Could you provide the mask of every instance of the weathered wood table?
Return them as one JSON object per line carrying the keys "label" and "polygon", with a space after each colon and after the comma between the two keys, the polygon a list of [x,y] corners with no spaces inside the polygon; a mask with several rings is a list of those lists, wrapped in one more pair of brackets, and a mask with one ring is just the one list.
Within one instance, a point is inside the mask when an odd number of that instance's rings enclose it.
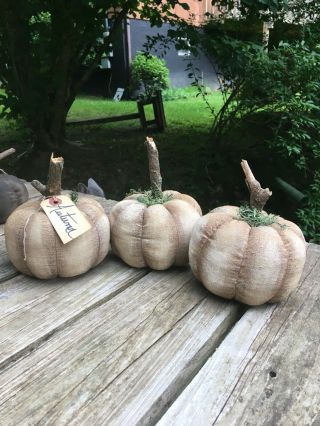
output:
{"label": "weathered wood table", "polygon": [[[4,426],[45,424],[56,425],[131,425],[139,424],[178,425],[320,425],[320,419],[320,341],[320,246],[309,245],[306,265],[300,286],[285,303],[251,308],[212,296],[193,278],[189,269],[174,269],[164,272],[155,272],[130,268],[111,255],[97,268],[78,278],[43,281],[21,275],[11,266],[6,253],[2,226],[0,232],[0,424]],[[36,191],[29,188],[31,197],[37,196]],[[111,202],[104,202],[105,209],[110,208]]]}

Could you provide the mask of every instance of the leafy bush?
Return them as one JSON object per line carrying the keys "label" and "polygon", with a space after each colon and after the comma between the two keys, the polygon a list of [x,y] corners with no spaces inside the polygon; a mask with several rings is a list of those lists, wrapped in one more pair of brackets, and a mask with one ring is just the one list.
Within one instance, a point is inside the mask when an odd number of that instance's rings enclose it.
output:
{"label": "leafy bush", "polygon": [[273,137],[267,141],[271,148],[276,150],[279,154],[286,158],[290,157],[298,168],[314,170],[315,164],[314,159],[320,159],[320,78],[319,74],[320,60],[320,52],[311,50],[302,41],[294,44],[280,43],[279,47],[268,53],[262,50],[255,53],[247,64],[245,77],[236,98],[237,104],[233,107],[241,117],[250,114],[259,115],[262,111],[264,116],[268,114],[272,123]]}
{"label": "leafy bush", "polygon": [[153,55],[146,55],[140,52],[138,52],[132,63],[131,68],[131,82],[132,88],[136,90],[143,89],[145,97],[150,97],[154,95],[157,90],[161,90],[169,88],[169,71],[165,63],[165,61]]}
{"label": "leafy bush", "polygon": [[250,135],[251,143],[258,150],[257,157],[269,157],[270,161],[266,167],[290,179],[291,184],[298,185],[301,190],[309,193],[307,205],[299,209],[297,215],[306,237],[314,241],[320,242],[319,224],[320,210],[320,176],[314,172],[320,169],[320,41],[318,26],[309,26],[305,29],[305,38],[301,40],[300,35],[293,43],[281,42],[268,52],[261,44],[237,39],[224,34],[220,38],[212,37],[205,37],[206,47],[216,61],[221,88],[224,98],[224,105],[214,119],[213,134],[216,149],[223,147],[230,152],[230,136],[237,136],[231,143],[233,147],[240,143],[241,136]]}
{"label": "leafy bush", "polygon": [[311,242],[320,244],[320,172],[316,172],[314,182],[310,187],[310,189],[307,194],[307,202],[302,208],[298,209],[296,214],[304,233],[305,237]]}

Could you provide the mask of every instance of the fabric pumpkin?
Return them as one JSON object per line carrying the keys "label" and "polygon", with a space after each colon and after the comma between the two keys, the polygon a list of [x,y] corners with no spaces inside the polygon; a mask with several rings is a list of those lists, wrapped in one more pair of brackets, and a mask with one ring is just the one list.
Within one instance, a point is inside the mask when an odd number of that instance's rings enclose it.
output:
{"label": "fabric pumpkin", "polygon": [[15,176],[4,174],[0,176],[0,223],[5,223],[9,215],[20,205],[28,200],[28,192],[26,187],[20,179]]}
{"label": "fabric pumpkin", "polygon": [[113,207],[110,217],[111,231],[111,242],[113,251],[129,265],[137,268],[147,266],[153,269],[160,270],[166,269],[173,265],[182,266],[188,264],[188,249],[192,228],[201,215],[201,209],[197,202],[190,196],[174,191],[163,191],[164,195],[172,195],[172,199],[162,204],[156,204],[149,206],[137,200],[139,194],[128,197]]}
{"label": "fabric pumpkin", "polygon": [[148,152],[151,190],[144,193],[137,193],[129,196],[112,208],[110,217],[111,233],[111,243],[114,252],[129,265],[138,268],[147,266],[157,270],[164,270],[173,265],[182,266],[188,264],[188,249],[192,228],[201,215],[201,209],[197,202],[190,196],[174,191],[162,191],[162,183],[157,148],[152,138],[147,138],[146,144]]}
{"label": "fabric pumpkin", "polygon": [[[271,216],[260,210],[260,218],[262,223],[270,221],[268,225],[258,225],[254,226],[241,217],[239,207],[229,206],[223,206],[216,209],[199,219],[193,230],[190,242],[189,255],[191,269],[197,279],[213,294],[229,299],[235,299],[249,305],[258,305],[268,302],[278,302],[288,297],[291,291],[298,285],[304,266],[306,255],[306,245],[304,237],[298,226],[280,217]],[[258,217],[259,213],[256,209],[253,216]],[[272,193],[268,189],[260,191],[269,191],[269,197]]]}
{"label": "fabric pumpkin", "polygon": [[47,216],[40,206],[40,200],[31,200],[17,208],[9,217],[5,225],[5,234],[8,256],[15,267],[22,273],[44,279],[59,277],[71,277],[79,275],[98,265],[106,256],[108,252],[110,239],[109,220],[102,207],[97,201],[88,197],[81,197],[77,202],[77,207],[85,216],[92,226],[88,231],[67,244],[63,244]]}
{"label": "fabric pumpkin", "polygon": [[[5,225],[5,236],[8,255],[14,266],[22,273],[44,279],[59,277],[71,277],[79,275],[98,265],[108,253],[110,241],[110,227],[108,218],[100,204],[92,198],[82,196],[77,199],[76,205],[92,226],[89,230],[68,243],[63,244],[47,216],[40,206],[41,200],[31,200],[20,206],[10,215]],[[46,196],[60,195],[61,187],[61,177],[63,166],[63,157],[54,158],[52,154],[50,162],[48,184],[44,185],[37,181],[32,182],[33,186]]]}
{"label": "fabric pumpkin", "polygon": [[202,282],[209,291],[219,296],[229,299],[234,299],[250,305],[258,305],[268,302],[277,302],[285,299],[298,284],[303,270],[306,254],[306,246],[303,234],[297,225],[279,217],[277,222],[270,225],[253,227],[238,218],[239,207],[225,206],[216,209],[199,219],[192,232],[189,251],[190,264],[192,271],[198,280]]}

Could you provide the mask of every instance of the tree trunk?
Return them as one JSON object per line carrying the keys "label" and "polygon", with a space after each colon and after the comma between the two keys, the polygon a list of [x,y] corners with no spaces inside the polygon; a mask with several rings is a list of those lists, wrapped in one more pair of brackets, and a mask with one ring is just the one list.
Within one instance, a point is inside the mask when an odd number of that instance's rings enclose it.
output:
{"label": "tree trunk", "polygon": [[30,125],[34,136],[34,144],[36,149],[40,150],[44,150],[55,151],[60,150],[64,142],[65,138],[65,123],[66,119],[64,114],[60,120],[55,122],[53,126],[50,122],[46,125],[44,121],[41,124],[36,126]]}

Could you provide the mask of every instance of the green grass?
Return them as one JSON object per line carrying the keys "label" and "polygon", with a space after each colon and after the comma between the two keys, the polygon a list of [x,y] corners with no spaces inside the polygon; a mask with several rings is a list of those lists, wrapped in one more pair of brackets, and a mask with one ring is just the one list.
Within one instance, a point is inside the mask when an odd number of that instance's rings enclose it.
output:
{"label": "green grass", "polygon": [[[186,98],[171,100],[164,102],[167,121],[169,131],[174,129],[170,129],[170,126],[179,127],[203,127],[210,129],[212,122],[212,115],[202,99],[196,96],[196,91],[192,89],[191,93],[187,91],[189,97]],[[69,114],[70,119],[90,118],[117,115],[132,113],[137,111],[136,101],[127,101],[115,102],[111,100],[106,100],[94,97],[84,97],[80,96],[74,103]],[[213,92],[207,96],[211,105],[218,110],[222,105],[222,97],[220,92]],[[139,128],[139,122],[136,120],[125,122],[108,124],[103,127],[117,128],[130,127],[135,128]],[[150,105],[145,107],[147,118],[152,118],[152,106]]]}
{"label": "green grass", "polygon": [[[186,91],[188,97],[164,102],[167,125],[165,132],[159,132],[151,126],[147,131],[141,130],[139,120],[126,121],[108,124],[73,126],[67,127],[67,140],[81,142],[82,148],[63,148],[62,153],[65,157],[64,186],[73,189],[78,181],[85,182],[88,177],[94,177],[105,190],[107,197],[120,199],[132,188],[149,189],[147,157],[144,142],[146,136],[152,136],[158,145],[164,189],[173,189],[191,194],[206,206],[206,211],[211,205],[208,183],[205,174],[204,165],[207,154],[206,150],[210,140],[210,131],[213,119],[212,114],[200,97],[196,97],[196,91],[192,88]],[[125,114],[137,111],[136,101],[126,101],[116,102],[95,97],[79,96],[72,107],[68,119],[81,119]],[[0,149],[14,146],[18,152],[24,149],[26,136],[15,124],[2,119],[0,123]],[[38,178],[44,179],[47,172],[47,165],[42,158],[35,166],[38,170],[36,176],[33,167],[26,167],[19,175],[27,179]],[[222,98],[219,92],[212,92],[208,97],[209,103],[219,110],[222,104]],[[148,120],[153,116],[152,105],[145,107]]]}
{"label": "green grass", "polygon": [[[140,188],[145,189],[149,187],[147,158],[144,146],[145,136],[152,136],[157,143],[159,151],[164,189],[174,189],[189,193],[204,203],[210,198],[206,188],[207,184],[203,175],[203,165],[206,154],[206,147],[210,140],[210,133],[213,117],[203,100],[195,96],[182,99],[164,102],[167,125],[165,132],[159,132],[151,127],[145,132],[141,130],[139,121],[135,120],[109,124],[68,128],[68,139],[78,140],[87,145],[101,145],[105,147],[105,167],[109,169],[109,180],[108,184],[112,196],[119,197],[118,193],[125,193],[132,188]],[[132,101],[122,101],[116,104],[112,101],[89,98],[78,98],[70,112],[70,118],[95,117],[129,113],[137,110],[136,103]],[[216,92],[209,96],[209,102],[219,108],[222,104],[221,94]],[[147,119],[153,118],[152,105],[145,107]]]}

